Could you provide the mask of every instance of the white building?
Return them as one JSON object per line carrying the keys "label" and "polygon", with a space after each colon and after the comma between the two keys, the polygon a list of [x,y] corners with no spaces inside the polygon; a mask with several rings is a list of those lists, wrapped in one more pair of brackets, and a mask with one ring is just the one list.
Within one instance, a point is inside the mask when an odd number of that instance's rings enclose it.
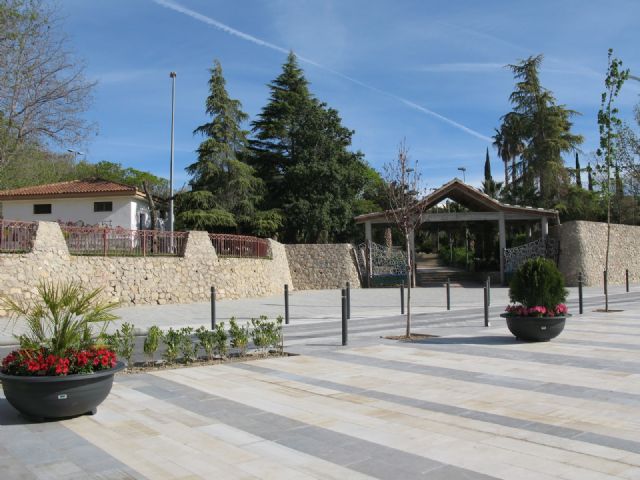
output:
{"label": "white building", "polygon": [[151,228],[149,204],[144,193],[131,186],[98,179],[91,180],[79,180],[0,191],[0,201],[2,205],[2,217],[6,220],[33,221],[56,221],[81,225],[97,225],[123,228],[133,230]]}

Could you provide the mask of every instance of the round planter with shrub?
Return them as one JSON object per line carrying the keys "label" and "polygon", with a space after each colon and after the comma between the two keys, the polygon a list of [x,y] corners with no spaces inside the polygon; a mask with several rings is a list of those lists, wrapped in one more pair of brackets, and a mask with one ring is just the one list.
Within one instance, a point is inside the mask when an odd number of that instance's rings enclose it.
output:
{"label": "round planter with shrub", "polygon": [[564,285],[564,280],[561,273],[552,261],[541,257],[526,260],[514,275],[510,283],[509,296],[512,303],[501,316],[506,318],[508,328],[518,339],[535,342],[548,341],[557,336],[563,331],[568,314],[565,302],[568,293]]}
{"label": "round planter with shrub", "polygon": [[[111,312],[118,304],[100,300],[100,289],[87,291],[78,283],[56,284],[52,282],[43,282],[37,287],[38,297],[33,301],[17,301],[7,297],[1,297],[2,306],[12,314],[16,320],[24,322],[27,330],[25,334],[18,337],[20,348],[12,352],[3,359],[0,371],[0,379],[6,400],[25,416],[34,420],[56,419],[95,413],[98,405],[105,399],[111,390],[114,374],[123,369],[123,364],[117,360],[113,350],[95,340],[98,333],[103,333],[108,322],[116,318]],[[96,333],[93,328],[94,324],[100,327]]]}

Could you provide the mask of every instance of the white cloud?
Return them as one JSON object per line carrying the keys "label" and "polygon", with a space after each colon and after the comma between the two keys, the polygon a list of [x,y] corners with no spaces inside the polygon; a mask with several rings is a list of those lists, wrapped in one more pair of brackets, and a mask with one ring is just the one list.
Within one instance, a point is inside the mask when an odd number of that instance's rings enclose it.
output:
{"label": "white cloud", "polygon": [[156,70],[148,69],[135,69],[131,70],[124,70],[96,73],[92,75],[93,79],[98,81],[102,85],[111,85],[135,82],[151,76],[157,76],[160,72]]}

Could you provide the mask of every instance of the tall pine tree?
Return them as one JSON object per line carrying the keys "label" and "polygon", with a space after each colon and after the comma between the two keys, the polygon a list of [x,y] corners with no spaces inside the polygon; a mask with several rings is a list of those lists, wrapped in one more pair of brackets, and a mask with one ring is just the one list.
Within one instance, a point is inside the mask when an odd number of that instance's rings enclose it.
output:
{"label": "tall pine tree", "polygon": [[[518,181],[521,192],[519,196],[523,201],[537,206],[552,207],[559,200],[561,191],[568,182],[562,154],[576,149],[583,140],[581,136],[571,133],[572,124],[570,118],[577,113],[562,105],[558,105],[552,93],[541,85],[538,72],[543,58],[541,54],[510,66],[516,80],[516,88],[509,97],[514,109],[502,118],[505,123],[517,123],[519,127],[516,132],[517,138],[510,142],[523,145],[520,155],[521,165]],[[504,124],[499,131],[505,130]]]}
{"label": "tall pine tree", "polygon": [[210,70],[209,91],[205,109],[211,120],[195,129],[194,133],[206,137],[197,150],[198,160],[186,168],[187,172],[192,175],[191,184],[192,192],[184,194],[178,202],[181,212],[177,218],[184,228],[203,228],[209,230],[227,230],[232,229],[253,232],[256,222],[263,214],[257,211],[257,204],[261,201],[264,185],[251,166],[246,163],[248,147],[248,132],[241,127],[248,118],[239,101],[231,98],[226,89],[226,83],[219,61],[215,60],[214,67]]}
{"label": "tall pine tree", "polygon": [[280,74],[270,85],[271,93],[269,102],[252,125],[255,138],[252,142],[253,164],[256,170],[267,186],[266,207],[280,209],[284,217],[283,240],[289,242],[323,242],[344,240],[348,234],[354,213],[354,207],[364,186],[367,168],[360,153],[355,153],[348,150],[353,132],[344,127],[337,111],[320,102],[310,93],[308,84],[294,54],[290,52]]}

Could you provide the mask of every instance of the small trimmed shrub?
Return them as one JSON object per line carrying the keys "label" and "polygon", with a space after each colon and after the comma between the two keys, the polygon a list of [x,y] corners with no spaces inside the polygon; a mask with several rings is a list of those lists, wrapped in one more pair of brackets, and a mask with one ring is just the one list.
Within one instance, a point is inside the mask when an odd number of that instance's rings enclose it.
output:
{"label": "small trimmed shrub", "polygon": [[235,317],[233,317],[228,321],[230,322],[229,335],[230,339],[231,347],[238,349],[241,356],[245,356],[247,348],[249,339],[249,326],[239,326],[236,321]]}
{"label": "small trimmed shrub", "polygon": [[168,363],[175,363],[179,355],[179,352],[181,337],[180,333],[172,328],[168,328],[170,329],[163,335],[162,340],[166,347],[166,349],[163,355],[165,359]]}
{"label": "small trimmed shrub", "polygon": [[266,354],[270,348],[279,349],[281,343],[282,321],[282,317],[280,317],[274,322],[270,322],[266,316],[262,315],[259,319],[251,319],[252,329],[251,334],[252,340],[256,348]]}
{"label": "small trimmed shrub", "polygon": [[216,354],[223,358],[226,356],[228,349],[228,335],[226,331],[224,326],[224,322],[219,322],[221,323],[216,324],[215,329],[213,332],[214,348]]}
{"label": "small trimmed shrub", "polygon": [[178,346],[184,362],[187,363],[193,362],[197,357],[198,344],[193,342],[192,337],[193,331],[193,327],[184,327],[179,330],[179,342]]}
{"label": "small trimmed shrub", "polygon": [[162,338],[162,332],[159,327],[154,325],[150,327],[146,337],[145,338],[143,348],[145,354],[150,361],[155,363],[155,353],[159,347],[159,343]]}
{"label": "small trimmed shrub", "polygon": [[108,336],[109,342],[116,352],[119,357],[123,358],[126,362],[128,367],[132,367],[132,358],[135,347],[134,325],[126,322],[125,321],[117,331],[112,335]]}
{"label": "small trimmed shrub", "polygon": [[212,360],[214,355],[214,332],[209,330],[203,326],[200,326],[195,332],[196,337],[197,337],[199,342],[198,346],[205,352],[206,357],[210,360]]}
{"label": "small trimmed shrub", "polygon": [[514,275],[510,283],[509,294],[511,302],[519,303],[526,307],[542,306],[549,310],[553,310],[560,304],[564,303],[568,293],[564,285],[564,280],[561,273],[552,261],[542,257],[526,260]]}

